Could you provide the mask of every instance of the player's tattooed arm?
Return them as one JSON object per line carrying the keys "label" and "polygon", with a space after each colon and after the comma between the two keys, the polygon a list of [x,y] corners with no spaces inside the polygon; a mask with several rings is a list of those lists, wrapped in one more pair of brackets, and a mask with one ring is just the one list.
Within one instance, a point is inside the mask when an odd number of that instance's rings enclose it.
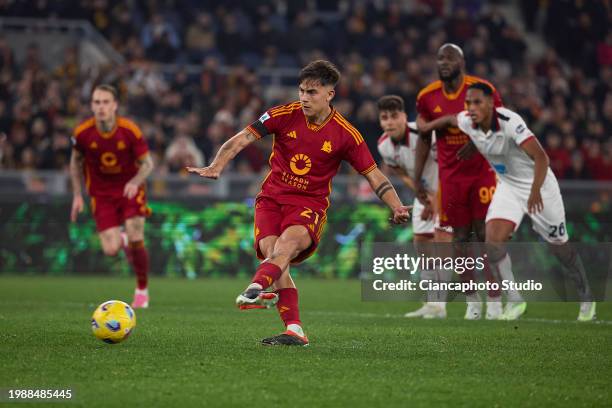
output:
{"label": "player's tattooed arm", "polygon": [[129,199],[134,198],[138,192],[138,190],[142,184],[143,184],[154,168],[153,161],[150,154],[147,153],[138,159],[139,169],[136,175],[124,186],[124,190],[123,195]]}
{"label": "player's tattooed arm", "polygon": [[84,207],[84,203],[82,193],[82,180],[83,164],[84,158],[81,152],[73,147],[70,161],[70,165],[69,165],[71,182],[73,194],[73,198],[70,218],[72,222],[76,222],[78,214],[82,212]]}
{"label": "player's tattooed arm", "polygon": [[377,168],[364,175],[376,194],[393,212],[392,222],[399,224],[407,222],[410,217],[410,207],[403,206],[394,188],[384,174]]}
{"label": "player's tattooed arm", "polygon": [[246,128],[245,128],[224,143],[220,148],[211,164],[207,167],[200,168],[192,167],[188,167],[186,168],[188,172],[195,173],[203,177],[214,179],[218,178],[228,162],[232,160],[237,154],[257,139],[256,135]]}
{"label": "player's tattooed arm", "polygon": [[537,139],[535,137],[531,137],[521,144],[520,147],[526,152],[528,156],[534,160],[534,177],[528,202],[528,213],[537,213],[543,211],[543,203],[541,195],[541,189],[546,177],[549,165],[549,158]]}

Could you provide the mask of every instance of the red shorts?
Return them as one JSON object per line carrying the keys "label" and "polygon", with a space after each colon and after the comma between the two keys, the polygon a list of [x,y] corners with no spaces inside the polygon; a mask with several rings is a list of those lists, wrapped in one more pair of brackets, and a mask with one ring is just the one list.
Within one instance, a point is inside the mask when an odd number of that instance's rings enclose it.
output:
{"label": "red shorts", "polygon": [[303,225],[307,230],[312,240],[312,244],[291,261],[293,265],[301,262],[310,257],[316,250],[326,222],[326,213],[324,208],[313,208],[302,206],[284,204],[280,204],[274,199],[267,197],[257,197],[255,202],[254,245],[258,258],[262,260],[266,258],[259,248],[259,241],[264,238],[271,235],[280,236],[284,230],[293,225]]}
{"label": "red shorts", "polygon": [[151,209],[147,206],[145,188],[141,187],[135,197],[131,199],[124,197],[107,197],[101,196],[95,197],[91,197],[91,205],[92,211],[96,224],[97,231],[100,232],[113,227],[121,226],[129,218],[140,216],[146,217],[151,214]]}
{"label": "red shorts", "polygon": [[461,179],[452,178],[440,179],[440,186],[441,199],[440,222],[440,226],[463,227],[468,226],[475,220],[485,220],[488,208],[495,191],[496,183],[496,176],[494,171],[490,170],[478,177]]}

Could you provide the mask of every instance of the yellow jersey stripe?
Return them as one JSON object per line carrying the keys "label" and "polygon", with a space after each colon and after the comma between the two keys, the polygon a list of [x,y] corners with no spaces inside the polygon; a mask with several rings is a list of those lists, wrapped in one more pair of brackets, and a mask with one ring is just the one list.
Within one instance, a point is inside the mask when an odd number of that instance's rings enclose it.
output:
{"label": "yellow jersey stripe", "polygon": [[358,145],[362,143],[364,141],[363,138],[357,129],[356,129],[348,123],[348,121],[338,114],[336,117],[337,122],[347,130],[353,137]]}
{"label": "yellow jersey stripe", "polygon": [[309,122],[307,117],[306,119],[307,126],[310,130],[314,131],[318,131],[324,127],[335,115],[336,111],[333,107],[330,113],[320,125],[316,125]]}
{"label": "yellow jersey stripe", "polygon": [[298,108],[286,108],[285,109],[271,110],[270,112],[271,117],[280,113],[288,113],[292,112]]}
{"label": "yellow jersey stripe", "polygon": [[369,167],[360,173],[363,175],[367,174],[377,168],[377,164],[373,164],[373,165]]}
{"label": "yellow jersey stripe", "polygon": [[301,103],[300,102],[296,102],[290,104],[281,106],[270,110],[270,114],[277,113],[281,111],[291,110],[295,110],[295,109],[300,107],[301,105]]}
{"label": "yellow jersey stripe", "polygon": [[271,114],[271,117],[274,118],[276,117],[290,114],[295,111],[295,109],[293,110],[277,113]]}
{"label": "yellow jersey stripe", "polygon": [[93,117],[88,119],[84,122],[75,128],[74,134],[75,138],[79,136],[82,132],[94,126],[95,126],[95,117],[94,119]]}
{"label": "yellow jersey stripe", "polygon": [[360,132],[342,116],[339,113],[338,115],[339,119],[346,124],[347,127],[353,131],[362,142],[364,141],[362,136]]}
{"label": "yellow jersey stripe", "polygon": [[122,127],[127,129],[131,131],[135,136],[138,139],[142,137],[142,133],[140,129],[135,123],[130,120],[126,118],[118,118],[118,119],[117,123],[119,127]]}
{"label": "yellow jersey stripe", "polygon": [[271,111],[275,110],[291,108],[301,105],[301,102],[297,101],[293,102],[275,107],[271,109]]}
{"label": "yellow jersey stripe", "polygon": [[438,80],[431,83],[424,88],[419,92],[417,96],[417,100],[419,99],[426,94],[438,89],[442,88],[442,81]]}
{"label": "yellow jersey stripe", "polygon": [[355,141],[357,145],[361,144],[361,142],[358,136],[350,129],[337,118],[334,118],[335,121],[341,126],[350,134],[351,134]]}

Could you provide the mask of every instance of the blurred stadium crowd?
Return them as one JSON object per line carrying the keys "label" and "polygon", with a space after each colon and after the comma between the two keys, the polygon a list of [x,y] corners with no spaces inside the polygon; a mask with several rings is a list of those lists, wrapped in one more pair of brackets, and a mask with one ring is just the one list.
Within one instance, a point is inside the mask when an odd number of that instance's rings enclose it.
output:
{"label": "blurred stadium crowd", "polygon": [[[412,119],[417,91],[436,77],[435,52],[443,42],[454,42],[464,47],[468,72],[489,79],[500,91],[506,106],[521,113],[547,150],[558,178],[612,180],[612,7],[609,1],[546,1],[524,0],[519,3],[526,31],[543,39],[547,48],[539,58],[528,58],[528,35],[509,22],[498,9],[478,0],[424,0],[411,2],[410,7],[399,1],[265,0],[247,3],[235,0],[129,1],[97,0],[34,1],[0,0],[0,16],[88,19],[125,58],[126,64],[87,71],[81,70],[76,48],[67,49],[64,59],[56,66],[44,66],[38,44],[28,45],[25,61],[16,61],[11,44],[0,35],[0,130],[6,134],[0,140],[0,169],[66,169],[70,153],[70,134],[75,125],[89,114],[88,98],[94,84],[105,82],[117,85],[122,96],[122,111],[136,120],[147,136],[157,164],[157,172],[178,172],[186,165],[204,165],[227,138],[259,116],[269,106],[290,101],[296,95],[270,91],[255,73],[264,68],[288,68],[297,71],[304,63],[322,56],[335,62],[344,72],[334,105],[360,129],[374,153],[379,130],[375,101],[386,92],[404,96]],[[266,165],[268,144],[255,144],[241,154],[233,169],[240,172],[260,171]],[[185,68],[193,64],[199,65],[197,72]]]}

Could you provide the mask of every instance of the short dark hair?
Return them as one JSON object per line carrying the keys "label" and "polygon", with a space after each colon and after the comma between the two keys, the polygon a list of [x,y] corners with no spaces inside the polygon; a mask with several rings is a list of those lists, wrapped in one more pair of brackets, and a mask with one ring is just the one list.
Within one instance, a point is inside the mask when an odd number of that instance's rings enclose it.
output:
{"label": "short dark hair", "polygon": [[470,89],[475,89],[480,90],[487,96],[492,96],[493,94],[493,90],[491,86],[490,85],[483,82],[476,82],[468,87],[468,91]]}
{"label": "short dark hair", "polygon": [[405,111],[405,107],[403,98],[397,95],[385,95],[378,100],[377,105],[379,111],[389,111],[393,112],[396,111],[403,112]]}
{"label": "short dark hair", "polygon": [[119,100],[118,96],[118,92],[116,88],[113,86],[109,84],[102,84],[95,86],[95,87],[93,91],[99,90],[108,92],[112,94],[115,101]]}
{"label": "short dark hair", "polygon": [[316,60],[311,62],[302,69],[299,76],[299,84],[311,80],[318,81],[323,86],[332,85],[334,88],[340,79],[340,72],[334,64],[325,60]]}

